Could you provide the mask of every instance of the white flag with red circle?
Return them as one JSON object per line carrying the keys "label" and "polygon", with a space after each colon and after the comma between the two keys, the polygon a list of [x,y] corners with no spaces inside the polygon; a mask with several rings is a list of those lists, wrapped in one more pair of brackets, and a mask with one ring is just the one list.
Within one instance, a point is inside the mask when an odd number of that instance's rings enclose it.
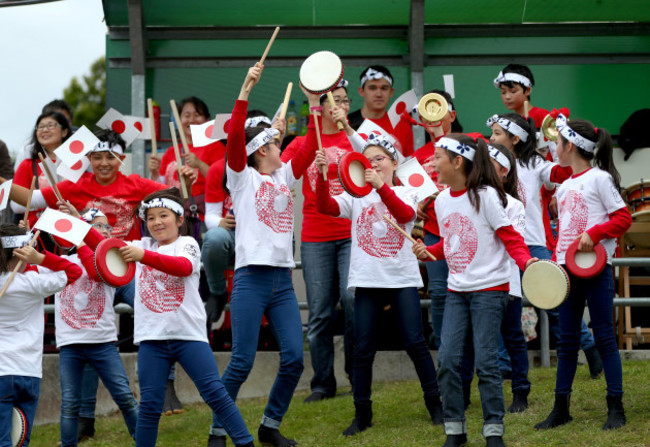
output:
{"label": "white flag with red circle", "polygon": [[217,114],[215,118],[211,136],[212,140],[217,140],[226,139],[230,130],[231,114]]}
{"label": "white flag with red circle", "polygon": [[420,164],[417,159],[413,157],[406,161],[400,164],[396,171],[396,175],[399,179],[402,185],[412,188],[416,194],[417,200],[419,202],[425,199],[439,190],[424,169]]}
{"label": "white flag with red circle", "polygon": [[79,245],[81,243],[92,226],[82,220],[51,208],[47,208],[40,217],[34,226],[34,228],[42,230],[59,237],[75,245]]}
{"label": "white flag with red circle", "polygon": [[389,136],[389,132],[381,127],[373,121],[369,119],[365,119],[362,123],[357,130],[357,133],[366,141],[371,133],[377,133],[385,136]]}
{"label": "white flag with red circle", "polygon": [[192,145],[195,147],[201,147],[206,146],[216,141],[220,138],[212,138],[215,120],[214,120],[198,125],[190,125],[190,127],[192,138]]}
{"label": "white flag with red circle", "polygon": [[0,210],[4,210],[6,207],[8,203],[12,184],[12,180],[7,180],[7,181],[1,184],[0,187]]}
{"label": "white flag with red circle", "polygon": [[125,122],[133,126],[140,132],[135,139],[150,140],[151,138],[151,132],[149,122],[149,118],[143,117],[124,115]]}
{"label": "white flag with red circle", "polygon": [[391,123],[393,127],[397,126],[401,118],[401,116],[404,111],[408,111],[410,113],[413,107],[417,105],[419,100],[413,89],[411,89],[400,96],[394,101],[387,113],[389,117]]}
{"label": "white flag with red circle", "polygon": [[58,158],[60,158],[62,162],[69,166],[73,166],[97,145],[100,141],[87,127],[82,126],[60,146],[54,151]]}
{"label": "white flag with red circle", "polygon": [[121,136],[125,142],[127,147],[134,141],[141,132],[136,125],[135,121],[131,119],[112,108],[110,108],[95,125],[103,129],[111,129]]}
{"label": "white flag with red circle", "polygon": [[60,163],[56,170],[56,174],[74,183],[78,181],[83,174],[83,173],[87,171],[90,165],[90,161],[87,157],[83,157],[69,167],[64,161]]}

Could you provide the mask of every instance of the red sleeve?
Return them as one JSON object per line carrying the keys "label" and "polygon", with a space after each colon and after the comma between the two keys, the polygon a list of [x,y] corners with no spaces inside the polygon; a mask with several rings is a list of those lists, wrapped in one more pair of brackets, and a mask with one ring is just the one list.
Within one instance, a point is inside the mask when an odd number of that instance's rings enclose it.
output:
{"label": "red sleeve", "polygon": [[557,165],[552,168],[550,178],[551,182],[556,183],[561,183],[565,180],[569,178],[573,173],[571,166],[563,167]]}
{"label": "red sleeve", "polygon": [[591,227],[587,232],[595,244],[599,242],[603,239],[614,239],[623,235],[630,227],[632,223],[632,218],[628,209],[624,207],[610,214],[609,213],[610,220],[601,224]]}
{"label": "red sleeve", "polygon": [[148,250],[144,250],[144,256],[141,262],[167,274],[179,277],[186,277],[192,275],[192,264],[190,260],[181,256],[175,256],[165,255]]}
{"label": "red sleeve", "polygon": [[398,223],[403,224],[411,221],[415,216],[415,210],[400,199],[390,187],[385,182],[384,185],[379,189],[377,191],[383,202],[387,207],[391,214],[394,216]]}
{"label": "red sleeve", "polygon": [[306,137],[302,136],[297,136],[299,137],[295,137],[283,151],[281,155],[281,162],[287,163],[292,160],[298,151],[301,147]]}
{"label": "red sleeve", "polygon": [[95,268],[94,259],[94,252],[86,245],[78,248],[77,252],[83,266],[87,273],[90,278],[97,281],[101,281],[101,279],[97,273]]}
{"label": "red sleeve", "polygon": [[224,201],[225,197],[223,186],[223,176],[225,165],[224,159],[220,159],[210,166],[206,178],[205,201],[211,203],[216,203]]}
{"label": "red sleeve", "polygon": [[496,233],[499,238],[504,244],[508,253],[522,271],[525,271],[526,264],[531,257],[530,252],[524,241],[524,240],[520,233],[516,231],[512,225],[508,225],[508,226],[497,228]]}
{"label": "red sleeve", "polygon": [[401,153],[404,157],[408,157],[414,154],[414,143],[412,125],[410,117],[407,113],[403,113],[400,117],[400,120],[394,128],[395,135],[401,143],[402,149]]}
{"label": "red sleeve", "polygon": [[227,162],[229,167],[236,172],[240,172],[244,170],[247,163],[245,131],[245,123],[247,112],[248,101],[237,100],[233,109],[230,126],[230,131],[228,135],[226,151],[227,151]]}
{"label": "red sleeve", "polygon": [[[19,165],[15,172],[13,179],[13,183],[17,185],[22,186],[29,189],[30,188],[33,175],[32,165],[31,164],[33,159],[29,158],[22,161]],[[40,175],[40,169],[37,168],[37,171]]]}
{"label": "red sleeve", "polygon": [[41,266],[45,267],[53,271],[64,271],[67,277],[67,284],[73,283],[82,276],[82,271],[79,266],[67,260],[49,252],[45,252],[45,258],[41,264]]}
{"label": "red sleeve", "polygon": [[340,209],[338,203],[329,194],[329,182],[322,179],[322,175],[318,175],[316,183],[316,199],[317,209],[320,213],[336,217],[340,216]]}
{"label": "red sleeve", "polygon": [[[427,250],[438,260],[442,260],[445,259],[444,250],[444,238],[441,237],[439,242],[431,246],[427,246]],[[428,256],[424,261],[432,261]]]}
{"label": "red sleeve", "polygon": [[[292,160],[292,164],[291,164],[294,177],[297,179],[301,177],[305,171],[311,164],[314,160],[318,147],[315,124],[313,119],[313,115],[310,115],[308,127],[308,131],[303,141],[299,151],[295,155]],[[318,116],[319,124],[319,129],[322,130],[322,117]]]}
{"label": "red sleeve", "polygon": [[84,239],[85,244],[86,243],[90,250],[94,251],[99,243],[103,240],[104,240],[104,238],[96,229],[92,228],[91,228],[89,232],[87,234]]}
{"label": "red sleeve", "polygon": [[[171,146],[166,150],[161,159],[161,163],[159,175],[165,175],[165,173],[170,162],[173,160],[175,161],[175,152],[173,146]],[[182,147],[178,147],[181,151],[182,153]]]}

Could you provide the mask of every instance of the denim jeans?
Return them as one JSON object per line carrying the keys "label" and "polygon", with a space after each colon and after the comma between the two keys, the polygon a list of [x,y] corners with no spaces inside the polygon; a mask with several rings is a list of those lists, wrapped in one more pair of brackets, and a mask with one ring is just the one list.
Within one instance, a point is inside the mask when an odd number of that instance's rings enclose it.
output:
{"label": "denim jeans", "polygon": [[569,297],[559,306],[561,335],[558,351],[558,363],[555,393],[563,395],[571,393],[571,389],[577,366],[577,357],[580,346],[580,321],[584,311],[585,301],[589,309],[597,348],[601,357],[607,385],[607,395],[618,396],[623,395],[622,376],[622,367],[613,327],[613,309],[614,285],[611,265],[606,265],[605,269],[596,277],[589,279],[581,279],[569,273],[571,288]]}
{"label": "denim jeans", "polygon": [[29,444],[39,396],[41,379],[36,377],[11,375],[0,376],[0,446],[5,447],[12,447],[10,429],[12,425],[13,407],[17,407],[24,413],[26,420],[26,437],[23,445]]}
{"label": "denim jeans", "polygon": [[344,334],[345,368],[348,377],[352,380],[354,323],[354,296],[347,288],[349,271],[351,240],[349,239],[322,242],[301,242],[301,252],[304,278],[309,308],[308,339],[314,375],[311,381],[311,391],[317,391],[333,397],[336,393],[336,381],[334,373],[334,308],[339,301],[343,310],[345,323]]}
{"label": "denim jeans", "polygon": [[526,341],[523,333],[521,321],[522,309],[522,301],[520,298],[510,297],[507,302],[504,318],[501,327],[501,338],[504,346],[511,361],[511,388],[513,392],[520,391],[530,390],[531,384],[528,378],[529,364]]}
{"label": "denim jeans", "polygon": [[439,377],[445,420],[445,432],[449,435],[466,433],[461,372],[461,365],[468,331],[472,330],[472,335],[477,374],[479,378],[479,388],[484,419],[483,436],[502,436],[504,432],[503,418],[505,411],[501,375],[499,370],[497,353],[498,349],[500,328],[508,298],[508,293],[496,291],[458,292],[449,291],[446,299],[442,330],[442,342],[439,352]]}
{"label": "denim jeans", "polygon": [[[303,370],[303,346],[302,325],[296,296],[293,287],[290,268],[249,265],[235,270],[233,289],[231,296],[231,315],[233,344],[231,358],[223,377],[223,382],[230,397],[235,400],[241,386],[246,380],[253,366],[258,344],[259,332],[262,316],[266,315],[272,332],[279,346],[280,352],[280,361],[279,370],[269,396],[262,420],[262,424],[272,428],[278,428],[288,408]],[[213,415],[212,434],[223,434],[223,418]]]}
{"label": "denim jeans", "polygon": [[[440,346],[440,340],[445,300],[447,293],[447,281],[449,273],[448,265],[445,260],[425,262],[428,279],[428,294],[431,301],[431,318],[434,334],[434,346],[437,350]],[[433,245],[441,240],[438,235],[426,233],[424,237],[424,241],[427,246]]]}
{"label": "denim jeans", "polygon": [[237,447],[254,441],[237,407],[226,391],[220,379],[216,361],[208,343],[199,341],[171,340],[141,341],[138,357],[138,374],[141,392],[140,412],[136,432],[136,447],[156,446],[158,426],[163,406],[169,369],[174,362],[180,363],[197,388],[203,399],[220,418],[224,423],[225,429]]}
{"label": "denim jeans", "polygon": [[420,303],[419,296],[415,287],[393,288],[357,288],[355,292],[355,329],[354,372],[353,376],[354,384],[353,390],[355,403],[368,402],[371,396],[372,374],[372,368],[377,348],[377,334],[381,329],[378,325],[378,318],[381,311],[386,305],[391,305],[397,318],[395,322],[401,337],[404,348],[409,356],[415,367],[425,397],[440,395],[434,364],[423,334]]}
{"label": "denim jeans", "polygon": [[132,391],[122,362],[114,342],[93,344],[74,344],[61,347],[59,358],[60,380],[62,401],[61,406],[61,442],[64,447],[77,445],[78,426],[80,410],[80,401],[82,386],[82,375],[85,364],[90,364],[96,371],[122,413],[129,433],[133,438],[138,417],[138,407]]}
{"label": "denim jeans", "polygon": [[227,290],[225,276],[224,272],[228,266],[232,264],[235,251],[235,241],[234,232],[221,227],[216,227],[209,230],[204,234],[201,255],[204,266],[204,270],[211,295],[225,295]]}

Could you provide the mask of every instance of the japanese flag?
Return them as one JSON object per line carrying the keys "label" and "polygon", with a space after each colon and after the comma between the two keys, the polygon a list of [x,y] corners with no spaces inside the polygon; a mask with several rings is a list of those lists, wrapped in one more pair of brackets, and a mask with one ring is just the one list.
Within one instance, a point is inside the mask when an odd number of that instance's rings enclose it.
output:
{"label": "japanese flag", "polygon": [[396,99],[391,106],[388,112],[389,119],[393,127],[397,125],[403,112],[407,111],[410,113],[414,106],[418,105],[418,98],[413,89],[403,94]]}
{"label": "japanese flag", "polygon": [[33,227],[59,237],[75,245],[79,245],[81,243],[92,226],[83,221],[69,215],[53,209],[47,208]]}
{"label": "japanese flag", "polygon": [[215,118],[211,138],[214,140],[226,139],[230,129],[230,124],[231,114],[217,114]]}
{"label": "japanese flag", "polygon": [[201,147],[206,146],[218,140],[212,137],[215,120],[212,120],[200,125],[190,125],[190,127],[192,138],[192,145],[195,147]]}
{"label": "japanese flag", "polygon": [[119,112],[112,108],[111,107],[97,123],[96,123],[98,127],[105,129],[111,129],[120,135],[124,140],[127,146],[127,147],[134,141],[141,131],[137,128],[135,121],[126,117]]}
{"label": "japanese flag", "polygon": [[271,121],[273,123],[275,123],[276,120],[279,116],[282,110],[283,104],[284,103],[280,103],[280,104],[273,117]]}
{"label": "japanese flag", "polygon": [[389,136],[389,132],[385,130],[377,124],[369,119],[365,119],[362,123],[357,130],[357,133],[366,141],[371,133],[378,133],[385,136]]}
{"label": "japanese flag", "polygon": [[[47,167],[48,168],[50,173],[56,178],[52,179],[57,183],[63,179],[58,177],[57,169],[57,165],[62,163],[62,161],[58,159],[57,158],[57,163],[56,165],[49,156],[45,156],[44,158],[44,162]],[[42,165],[41,167],[40,165],[41,170],[43,173],[44,176],[45,174],[45,170]],[[43,163],[39,161],[39,165]],[[49,182],[49,177],[48,179],[48,184]]]}
{"label": "japanese flag", "polygon": [[83,157],[71,166],[66,165],[64,162],[60,163],[56,171],[57,175],[58,175],[74,183],[76,183],[83,174],[85,172],[86,172],[90,164],[88,157]]}
{"label": "japanese flag", "polygon": [[422,201],[434,193],[438,192],[438,188],[427,174],[416,158],[412,158],[400,164],[396,171],[396,174],[402,184],[402,185],[413,188],[418,202]]}
{"label": "japanese flag", "polygon": [[150,140],[151,138],[151,133],[149,121],[149,118],[125,115],[124,117],[126,122],[133,126],[141,132],[136,137],[137,139]]}
{"label": "japanese flag", "polygon": [[7,180],[7,181],[1,184],[0,187],[0,210],[4,210],[6,207],[9,200],[9,197],[12,184],[12,180]]}
{"label": "japanese flag", "polygon": [[59,147],[54,151],[63,163],[69,166],[73,166],[97,145],[100,141],[89,129],[82,125],[78,130]]}

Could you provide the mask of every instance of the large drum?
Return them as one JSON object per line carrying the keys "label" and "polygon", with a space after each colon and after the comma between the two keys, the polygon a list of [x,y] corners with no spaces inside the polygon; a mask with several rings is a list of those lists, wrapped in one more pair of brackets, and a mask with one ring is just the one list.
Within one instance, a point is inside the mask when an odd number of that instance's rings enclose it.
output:
{"label": "large drum", "polygon": [[344,68],[340,59],[335,53],[328,51],[320,51],[309,56],[303,63],[300,68],[299,77],[301,85],[307,90],[315,94],[323,94],[334,89],[343,78]]}
{"label": "large drum", "polygon": [[14,407],[12,415],[12,424],[10,433],[12,445],[14,447],[18,447],[22,446],[24,441],[26,437],[27,430],[26,419],[24,413],[18,408]]}
{"label": "large drum", "polygon": [[[642,178],[641,181],[626,188],[624,192],[624,198],[631,210],[633,222],[635,223],[639,222],[646,223],[650,222],[650,181],[646,182]],[[636,231],[630,231],[624,235],[624,243],[630,247],[641,248],[650,248],[650,232]]]}
{"label": "large drum", "polygon": [[547,260],[540,260],[529,265],[524,272],[522,279],[522,289],[523,293],[530,303],[536,307],[547,310],[556,308],[565,301],[569,294],[570,288],[570,283],[568,275],[562,267],[553,261]]}

